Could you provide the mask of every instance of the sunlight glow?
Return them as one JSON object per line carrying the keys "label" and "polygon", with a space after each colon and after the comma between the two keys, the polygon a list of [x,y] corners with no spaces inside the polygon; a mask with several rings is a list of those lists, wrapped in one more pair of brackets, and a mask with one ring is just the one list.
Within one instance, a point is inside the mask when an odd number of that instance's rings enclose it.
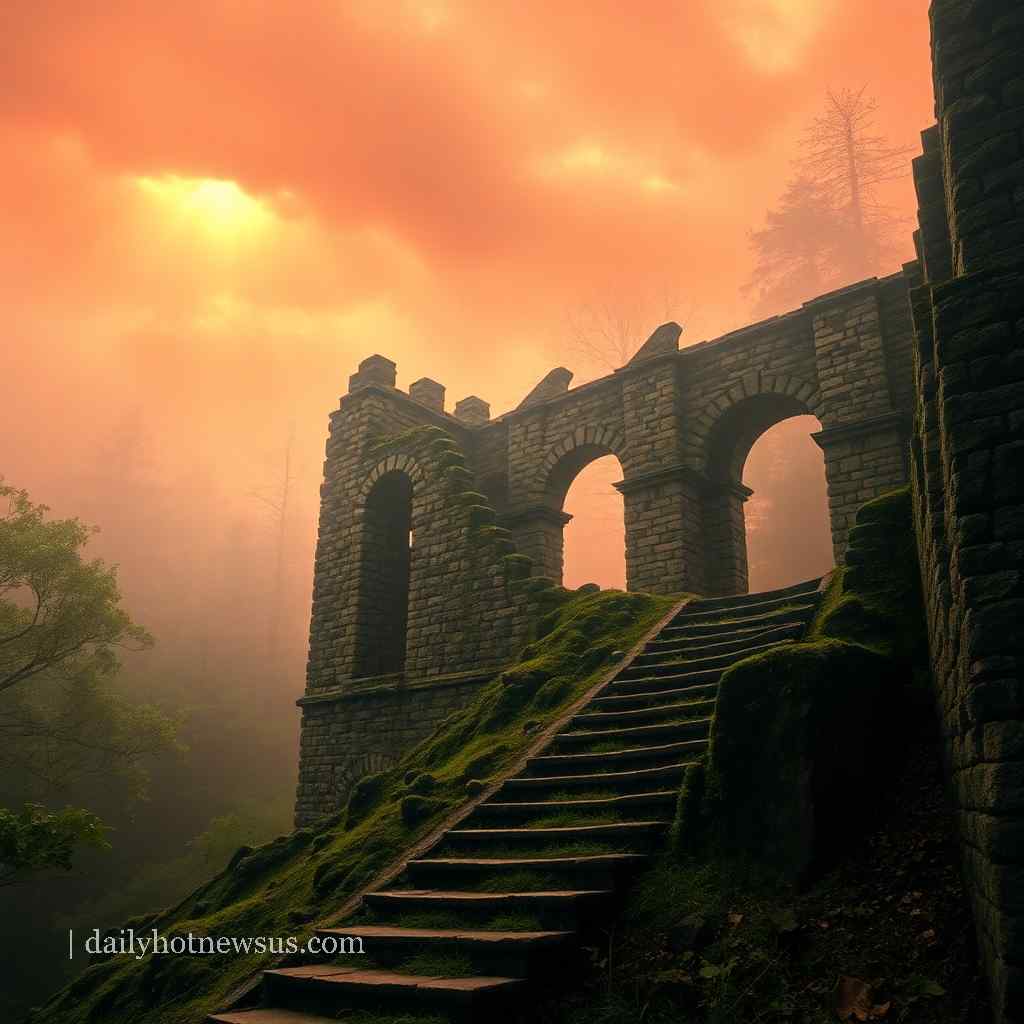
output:
{"label": "sunlight glow", "polygon": [[142,177],[136,180],[139,188],[158,203],[171,218],[197,227],[213,236],[224,239],[234,239],[257,232],[269,224],[273,215],[262,202],[250,196],[231,180],[208,178],[185,178],[173,175],[166,175],[158,178]]}

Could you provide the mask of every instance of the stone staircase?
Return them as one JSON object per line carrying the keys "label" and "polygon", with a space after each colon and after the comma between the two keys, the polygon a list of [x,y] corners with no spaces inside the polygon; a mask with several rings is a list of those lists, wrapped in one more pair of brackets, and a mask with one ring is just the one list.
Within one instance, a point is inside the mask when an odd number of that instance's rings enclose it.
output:
{"label": "stone staircase", "polygon": [[426,856],[409,861],[392,889],[366,894],[358,917],[347,927],[321,930],[320,935],[362,938],[365,956],[272,969],[264,972],[260,1007],[217,1013],[207,1019],[216,1024],[325,1024],[361,1010],[385,1021],[402,1013],[455,1022],[512,1019],[527,1006],[531,991],[549,991],[579,969],[580,937],[614,913],[617,893],[658,847],[670,825],[684,770],[705,754],[720,674],[735,661],[802,636],[817,606],[819,579],[779,591],[691,602],[643,648],[517,777],[505,779],[498,791],[442,837]]}

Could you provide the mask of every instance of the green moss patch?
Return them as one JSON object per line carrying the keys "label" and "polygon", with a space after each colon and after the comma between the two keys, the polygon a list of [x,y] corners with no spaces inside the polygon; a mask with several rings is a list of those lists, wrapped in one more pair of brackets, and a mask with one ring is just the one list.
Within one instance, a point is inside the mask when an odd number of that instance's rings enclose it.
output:
{"label": "green moss patch", "polygon": [[[188,933],[215,936],[310,936],[314,921],[323,920],[466,799],[466,781],[478,773],[492,778],[509,769],[532,740],[533,733],[593,685],[613,650],[628,650],[672,605],[674,598],[611,591],[568,597],[545,617],[543,637],[534,642],[529,664],[520,664],[482,689],[472,704],[449,717],[436,732],[407,754],[396,768],[364,780],[353,790],[347,807],[328,819],[258,849],[242,851],[225,870],[173,908],[157,914],[148,925],[166,936]],[[221,1005],[241,984],[272,962],[272,955],[148,956],[140,961],[118,957],[93,965],[39,1010],[35,1020],[67,1024],[116,1020],[121,1024],[193,1024]],[[565,880],[530,872],[503,877],[504,891],[557,887]]]}
{"label": "green moss patch", "polygon": [[834,845],[843,814],[855,808],[860,814],[894,759],[892,737],[906,711],[915,676],[927,662],[924,619],[908,489],[901,489],[862,506],[850,537],[850,564],[836,571],[804,642],[778,647],[732,665],[722,676],[712,729],[706,769],[690,772],[681,791],[673,839],[678,853],[713,852],[715,856],[747,862],[749,868],[797,880]]}

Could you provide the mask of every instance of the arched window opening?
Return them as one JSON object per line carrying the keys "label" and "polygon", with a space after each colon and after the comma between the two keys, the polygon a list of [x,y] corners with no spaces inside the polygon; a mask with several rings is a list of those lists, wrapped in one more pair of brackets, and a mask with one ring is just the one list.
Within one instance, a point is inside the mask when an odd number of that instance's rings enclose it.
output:
{"label": "arched window opening", "polygon": [[367,677],[397,673],[404,670],[412,543],[412,485],[408,476],[398,470],[383,475],[377,480],[366,501],[363,526],[355,675]]}
{"label": "arched window opening", "polygon": [[833,550],[823,453],[810,435],[822,428],[816,416],[799,415],[785,420],[766,430],[754,444],[743,468],[743,484],[754,491],[745,508],[750,591],[758,591],[776,588],[825,574],[833,567]]}
{"label": "arched window opening", "polygon": [[823,454],[809,435],[821,425],[802,402],[790,395],[771,392],[749,397],[730,408],[716,424],[709,439],[707,469],[710,489],[704,505],[704,530],[707,544],[708,594],[725,595],[782,587],[824,573],[833,565]]}
{"label": "arched window opening", "polygon": [[625,538],[622,495],[611,485],[623,477],[621,466],[613,454],[593,459],[576,473],[564,498],[563,508],[573,519],[564,527],[564,559],[563,580],[566,587],[575,588],[589,582],[597,583],[603,588],[626,589]]}

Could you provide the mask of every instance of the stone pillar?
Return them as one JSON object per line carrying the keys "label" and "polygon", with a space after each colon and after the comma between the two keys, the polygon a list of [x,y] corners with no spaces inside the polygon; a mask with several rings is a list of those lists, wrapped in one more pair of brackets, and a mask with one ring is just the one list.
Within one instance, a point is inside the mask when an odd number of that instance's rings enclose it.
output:
{"label": "stone pillar", "polygon": [[702,535],[702,501],[703,479],[686,467],[676,467],[631,477],[614,485],[624,496],[627,586],[629,590],[657,593],[706,592],[705,562]]}
{"label": "stone pillar", "polygon": [[910,425],[906,418],[896,413],[890,413],[872,419],[826,429],[811,436],[824,452],[831,528],[836,565],[842,565],[847,547],[849,529],[853,526],[857,508],[865,502],[905,484],[909,477],[909,439]]}
{"label": "stone pillar", "polygon": [[429,378],[422,378],[411,384],[409,390],[409,395],[414,400],[438,413],[444,413],[445,395],[445,386]]}
{"label": "stone pillar", "polygon": [[512,531],[517,552],[533,559],[533,575],[548,577],[560,585],[563,577],[564,551],[563,527],[573,518],[568,513],[545,506],[536,506],[528,508],[515,510],[501,517],[501,524]]}
{"label": "stone pillar", "polygon": [[747,593],[749,588],[747,548],[744,505],[753,492],[740,482],[709,485],[704,504],[704,520],[706,547],[707,594],[711,596],[726,596]]}
{"label": "stone pillar", "polygon": [[479,426],[488,423],[490,419],[490,404],[476,396],[469,396],[456,403],[454,411],[455,417],[470,426]]}
{"label": "stone pillar", "polygon": [[394,388],[396,381],[396,363],[382,355],[376,354],[361,361],[356,374],[351,375],[349,379],[349,389],[350,393],[362,387],[373,384]]}

